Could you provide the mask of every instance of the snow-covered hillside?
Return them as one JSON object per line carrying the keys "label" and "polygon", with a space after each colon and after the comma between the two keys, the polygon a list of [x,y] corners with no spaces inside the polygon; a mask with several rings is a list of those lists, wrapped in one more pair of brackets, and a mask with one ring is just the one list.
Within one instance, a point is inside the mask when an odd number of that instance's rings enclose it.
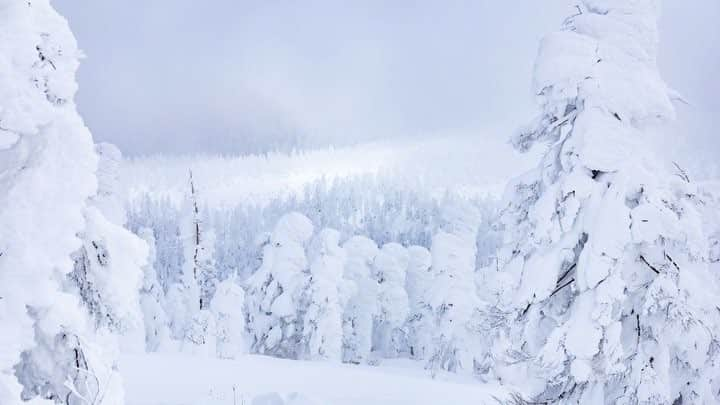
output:
{"label": "snow-covered hillside", "polygon": [[203,198],[211,207],[262,204],[271,199],[301,192],[304,186],[323,178],[330,180],[371,175],[389,178],[399,187],[421,189],[439,196],[447,190],[468,195],[500,195],[509,179],[529,169],[537,159],[540,150],[525,155],[516,153],[506,141],[509,134],[464,134],[440,134],[436,137],[416,139],[408,138],[375,142],[348,147],[312,150],[288,154],[280,153],[239,157],[198,156],[188,157],[157,157],[137,158],[126,161],[122,166],[120,178],[128,200],[132,201],[145,196],[155,199],[167,198],[179,205],[186,191],[188,170],[192,170],[195,178],[203,191]]}
{"label": "snow-covered hillside", "polygon": [[[287,360],[255,355],[246,355],[233,360],[225,360],[175,355],[152,354],[148,355],[127,355],[121,358],[127,405],[368,405],[436,405],[441,404],[464,405],[503,404],[510,402],[509,390],[493,384],[484,384],[472,377],[443,374],[431,380],[418,364],[408,361],[395,361],[381,367],[361,366]],[[286,402],[274,402],[279,395]]]}

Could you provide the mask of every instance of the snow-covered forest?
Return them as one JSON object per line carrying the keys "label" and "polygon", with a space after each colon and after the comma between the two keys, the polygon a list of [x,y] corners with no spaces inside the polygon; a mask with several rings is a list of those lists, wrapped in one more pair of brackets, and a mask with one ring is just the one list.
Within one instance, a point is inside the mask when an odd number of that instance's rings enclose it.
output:
{"label": "snow-covered forest", "polygon": [[581,0],[539,44],[532,81],[537,117],[518,117],[514,134],[441,134],[428,138],[400,137],[353,144],[251,154],[125,156],[119,148],[90,133],[75,102],[82,53],[68,23],[47,0],[0,0],[0,404],[134,405],[507,404],[720,404],[720,174],[714,161],[681,159],[667,151],[680,107],[691,102],[665,82],[658,67],[660,0]]}

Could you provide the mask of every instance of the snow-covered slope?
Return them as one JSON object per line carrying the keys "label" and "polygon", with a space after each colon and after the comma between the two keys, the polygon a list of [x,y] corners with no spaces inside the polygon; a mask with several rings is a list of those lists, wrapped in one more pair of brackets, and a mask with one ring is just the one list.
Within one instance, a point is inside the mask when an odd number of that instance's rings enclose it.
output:
{"label": "snow-covered slope", "polygon": [[125,385],[127,405],[236,405],[277,404],[273,402],[259,402],[257,398],[269,393],[277,393],[286,399],[296,392],[306,400],[291,403],[313,405],[435,405],[440,404],[473,405],[507,403],[510,399],[508,391],[496,385],[487,385],[469,377],[440,375],[434,380],[429,378],[426,371],[411,362],[396,363],[395,367],[383,365],[379,367],[342,365],[319,362],[294,361],[254,355],[247,355],[234,360],[224,360],[176,355],[151,354],[147,355],[127,355],[121,359],[121,367]]}
{"label": "snow-covered slope", "polygon": [[400,184],[422,188],[435,194],[441,194],[447,190],[473,195],[500,194],[509,179],[531,168],[539,150],[524,156],[514,152],[502,134],[445,134],[432,138],[387,140],[348,147],[311,150],[288,155],[280,153],[263,156],[226,157],[210,156],[184,157],[158,157],[138,158],[125,162],[121,171],[121,181],[128,199],[133,200],[147,195],[153,198],[166,198],[179,203],[186,191],[188,170],[192,169],[194,178],[203,191],[203,197],[210,206],[235,206],[239,204],[262,203],[274,198],[300,192],[305,185],[323,178],[331,179],[374,174],[393,177]]}

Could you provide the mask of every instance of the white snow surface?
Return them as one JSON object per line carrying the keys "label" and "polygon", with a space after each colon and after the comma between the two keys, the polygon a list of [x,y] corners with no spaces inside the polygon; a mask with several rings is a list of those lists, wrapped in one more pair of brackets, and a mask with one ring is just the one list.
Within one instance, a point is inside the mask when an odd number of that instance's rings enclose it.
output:
{"label": "white snow surface", "polygon": [[507,390],[500,386],[482,383],[468,376],[439,374],[436,379],[430,379],[422,366],[411,361],[386,362],[380,367],[287,360],[255,355],[246,355],[234,360],[226,360],[163,354],[127,355],[121,358],[120,366],[123,371],[127,405],[220,405],[255,404],[258,397],[274,392],[287,399],[297,393],[304,401],[286,401],[279,404],[336,405],[434,405],[438,404],[473,405],[507,403],[510,398]]}

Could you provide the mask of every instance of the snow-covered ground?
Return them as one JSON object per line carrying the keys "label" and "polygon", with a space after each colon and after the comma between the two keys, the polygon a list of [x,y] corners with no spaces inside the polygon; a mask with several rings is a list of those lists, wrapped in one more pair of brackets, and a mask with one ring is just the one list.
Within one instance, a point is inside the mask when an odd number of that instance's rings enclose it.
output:
{"label": "snow-covered ground", "polygon": [[234,206],[251,202],[260,204],[273,198],[299,192],[307,184],[322,178],[330,179],[366,175],[392,176],[399,183],[421,188],[435,194],[443,194],[446,190],[473,195],[500,195],[509,179],[531,168],[537,162],[539,150],[523,155],[514,151],[502,135],[464,134],[444,134],[438,137],[415,139],[407,138],[374,142],[349,147],[321,149],[289,154],[278,153],[265,156],[221,157],[214,156],[184,157],[154,157],[130,159],[124,163],[120,175],[126,197],[131,200],[147,195],[153,198],[167,198],[176,202],[181,201],[187,189],[188,170],[192,169],[194,178],[203,193],[203,197],[210,206]]}
{"label": "snow-covered ground", "polygon": [[[510,398],[509,391],[496,385],[482,383],[468,376],[446,375],[441,374],[432,380],[422,366],[409,361],[387,362],[379,367],[286,360],[256,355],[247,355],[235,360],[225,360],[177,355],[150,354],[146,355],[127,355],[121,358],[121,366],[126,392],[126,404],[134,405],[282,405],[282,402],[259,401],[259,397],[274,393],[286,399],[287,404],[304,405],[431,405],[444,404],[463,405],[498,404],[507,403]],[[302,397],[304,401],[287,401],[294,396]]]}

